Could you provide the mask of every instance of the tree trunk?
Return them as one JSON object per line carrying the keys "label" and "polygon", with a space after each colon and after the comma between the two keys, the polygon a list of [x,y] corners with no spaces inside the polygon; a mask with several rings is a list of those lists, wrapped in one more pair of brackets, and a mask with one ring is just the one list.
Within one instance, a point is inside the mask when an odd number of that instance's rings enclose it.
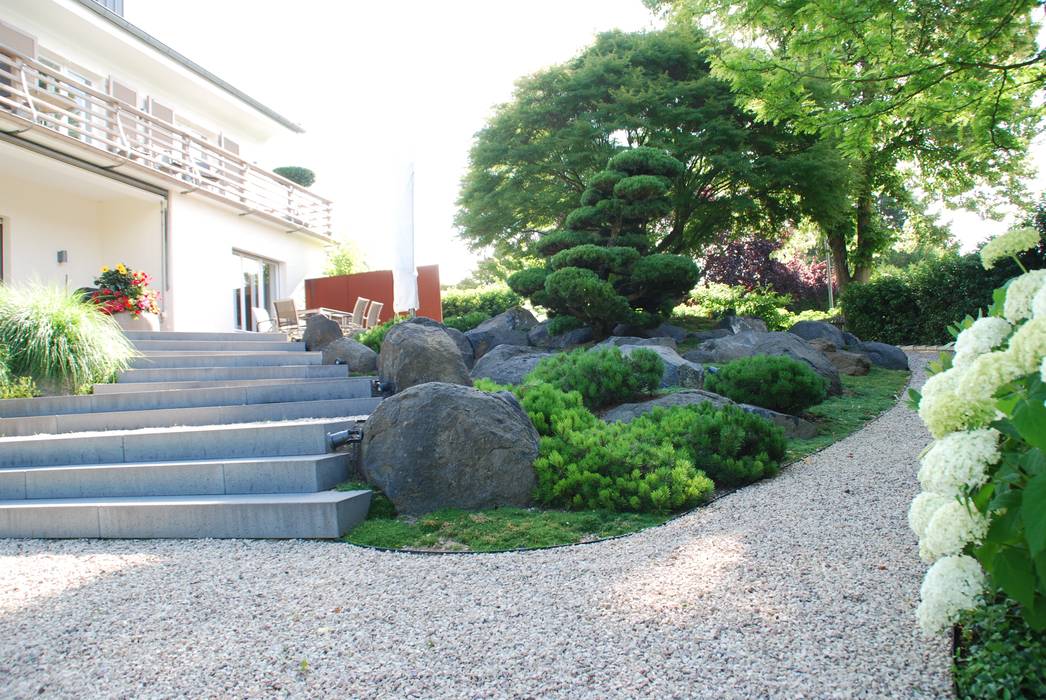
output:
{"label": "tree trunk", "polygon": [[856,207],[856,241],[852,280],[863,284],[870,280],[872,270],[871,259],[875,236],[874,227],[874,207],[873,194],[869,185],[865,184],[857,198]]}
{"label": "tree trunk", "polygon": [[831,254],[834,276],[840,295],[851,281],[846,245],[846,234],[844,228],[838,228],[827,232],[827,238]]}

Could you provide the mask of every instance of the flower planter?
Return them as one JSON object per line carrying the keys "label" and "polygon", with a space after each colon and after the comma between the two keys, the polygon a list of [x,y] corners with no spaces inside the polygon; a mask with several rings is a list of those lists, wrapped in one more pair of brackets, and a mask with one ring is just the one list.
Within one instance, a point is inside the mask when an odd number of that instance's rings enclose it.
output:
{"label": "flower planter", "polygon": [[137,318],[132,317],[131,313],[117,313],[112,316],[123,330],[140,331],[160,331],[159,315],[150,313],[143,313]]}

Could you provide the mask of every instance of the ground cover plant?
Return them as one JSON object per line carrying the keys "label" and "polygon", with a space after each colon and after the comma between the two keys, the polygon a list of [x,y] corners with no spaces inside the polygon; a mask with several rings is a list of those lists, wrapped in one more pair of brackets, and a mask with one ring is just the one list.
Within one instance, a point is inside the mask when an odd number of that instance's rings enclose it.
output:
{"label": "ground cover plant", "polygon": [[798,414],[822,402],[827,396],[827,381],[812,370],[807,364],[788,357],[759,355],[735,360],[723,366],[706,378],[705,386],[708,390],[728,397],[736,402],[754,405],[789,414]]}
{"label": "ground cover plant", "polygon": [[992,700],[999,698],[1046,698],[1046,636],[1031,629],[1023,618],[1018,605],[1002,596],[996,596],[983,606],[964,612],[959,619],[960,632],[955,651],[954,678],[959,697]]}
{"label": "ground cover plant", "polygon": [[86,390],[93,383],[111,381],[117,372],[126,368],[135,351],[114,320],[100,310],[96,304],[76,294],[70,294],[58,288],[34,284],[0,286],[0,344],[6,348],[5,364],[10,377],[27,377],[37,384],[52,391],[69,392]]}

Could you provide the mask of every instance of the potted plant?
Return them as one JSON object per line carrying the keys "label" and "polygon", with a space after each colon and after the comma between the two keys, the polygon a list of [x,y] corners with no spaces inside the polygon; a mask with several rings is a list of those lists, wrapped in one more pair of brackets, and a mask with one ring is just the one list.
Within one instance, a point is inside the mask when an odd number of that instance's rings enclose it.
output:
{"label": "potted plant", "polygon": [[159,330],[159,294],[147,286],[152,279],[144,272],[130,270],[122,262],[114,268],[103,267],[99,276],[93,281],[97,289],[90,295],[94,302],[98,304],[101,311],[112,316],[124,330]]}

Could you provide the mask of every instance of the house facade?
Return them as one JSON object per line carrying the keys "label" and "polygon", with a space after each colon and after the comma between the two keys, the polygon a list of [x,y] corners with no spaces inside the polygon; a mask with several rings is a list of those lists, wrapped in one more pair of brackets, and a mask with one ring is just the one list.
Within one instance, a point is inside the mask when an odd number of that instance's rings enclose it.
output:
{"label": "house facade", "polygon": [[91,286],[101,267],[121,263],[149,274],[161,296],[161,327],[166,330],[218,331],[255,328],[253,308],[269,309],[275,298],[304,298],[304,279],[319,275],[332,230],[332,202],[275,174],[265,165],[266,143],[288,131],[301,133],[303,129],[122,19],[122,0],[0,0],[0,277],[5,282],[39,281],[72,289]]}

